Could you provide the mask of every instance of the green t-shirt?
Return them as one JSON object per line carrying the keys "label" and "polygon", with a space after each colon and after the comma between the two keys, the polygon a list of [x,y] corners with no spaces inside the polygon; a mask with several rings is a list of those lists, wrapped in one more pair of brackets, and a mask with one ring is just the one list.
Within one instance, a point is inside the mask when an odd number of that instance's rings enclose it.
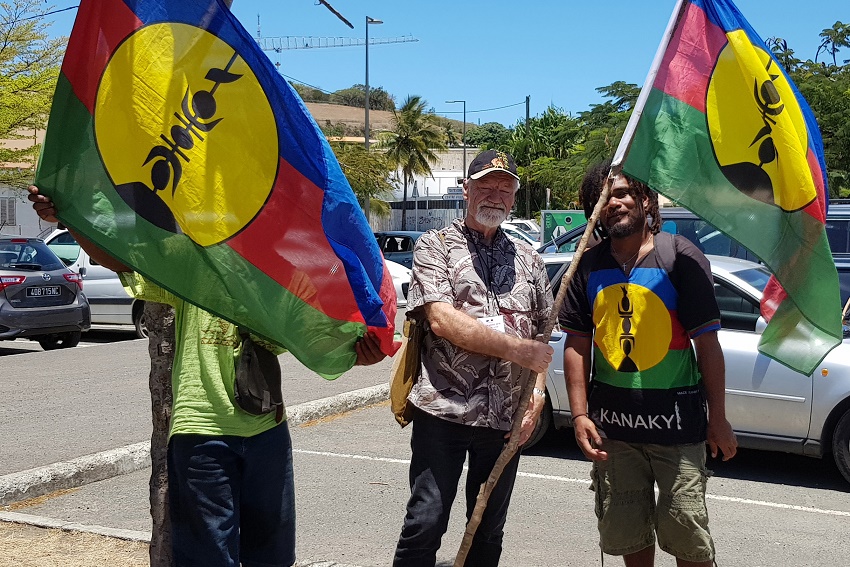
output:
{"label": "green t-shirt", "polygon": [[[236,326],[181,299],[134,272],[118,274],[128,293],[138,299],[171,305],[175,308],[175,334],[176,346],[172,371],[173,404],[170,434],[228,435],[250,437],[268,430],[276,425],[274,413],[258,416],[246,413],[234,404],[235,363],[241,352],[241,343]],[[270,349],[278,355],[283,349]]]}

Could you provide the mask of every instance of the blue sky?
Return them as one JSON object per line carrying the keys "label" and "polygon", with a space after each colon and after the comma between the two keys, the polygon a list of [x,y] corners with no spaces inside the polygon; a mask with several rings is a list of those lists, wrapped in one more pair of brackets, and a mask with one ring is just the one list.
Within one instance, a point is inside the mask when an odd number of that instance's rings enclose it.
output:
{"label": "blue sky", "polygon": [[[373,45],[369,47],[370,87],[383,87],[400,102],[409,94],[421,95],[438,114],[458,119],[462,118],[462,104],[445,104],[446,100],[466,100],[468,123],[501,122],[509,127],[525,117],[525,96],[530,95],[530,112],[536,116],[551,104],[574,114],[602,101],[595,88],[620,80],[642,84],[674,5],[674,0],[609,0],[605,1],[539,0],[532,2],[469,0],[444,1],[378,0],[328,0],[331,5],[356,26],[352,31],[316,0],[234,0],[233,11],[250,33],[256,37],[258,13],[263,36],[308,36],[365,38],[365,16],[383,20],[384,24],[370,26],[369,39],[414,36],[419,42]],[[837,20],[850,22],[847,0],[737,0],[738,7],[761,37],[784,37],[800,59],[813,58],[820,40],[818,34]],[[287,77],[331,92],[365,81],[365,50],[363,46],[270,52],[270,58]],[[50,35],[69,35],[76,10],[54,15]],[[77,4],[63,0],[53,0],[57,10]],[[850,50],[846,49],[838,55],[850,59]]]}

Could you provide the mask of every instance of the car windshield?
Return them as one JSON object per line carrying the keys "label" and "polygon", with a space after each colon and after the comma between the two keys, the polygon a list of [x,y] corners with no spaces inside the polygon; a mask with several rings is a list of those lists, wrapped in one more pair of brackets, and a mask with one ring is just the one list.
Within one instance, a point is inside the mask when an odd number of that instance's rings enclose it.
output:
{"label": "car windshield", "polygon": [[24,239],[15,239],[11,240],[0,241],[0,269],[34,270],[49,271],[61,269],[66,267],[53,252],[43,243],[39,241],[31,241]]}
{"label": "car windshield", "polygon": [[762,293],[770,277],[770,272],[763,268],[751,268],[734,272],[734,275],[758,290]]}

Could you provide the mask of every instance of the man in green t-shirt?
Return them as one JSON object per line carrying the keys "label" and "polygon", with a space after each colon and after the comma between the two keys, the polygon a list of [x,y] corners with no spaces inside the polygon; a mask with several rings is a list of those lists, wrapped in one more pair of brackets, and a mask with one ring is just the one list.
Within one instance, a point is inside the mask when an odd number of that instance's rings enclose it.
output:
{"label": "man in green t-shirt", "polygon": [[[295,562],[295,510],[291,441],[286,419],[277,424],[275,413],[252,415],[240,409],[234,402],[235,365],[240,352],[241,339],[236,326],[185,301],[156,285],[106,253],[90,241],[68,229],[93,260],[117,273],[132,296],[148,301],[169,304],[175,308],[175,350],[172,371],[173,404],[168,446],[169,510],[171,518],[173,558],[177,566],[219,567],[290,566]],[[383,359],[376,337],[369,332],[355,344],[358,365],[373,364]],[[53,201],[31,186],[29,198],[40,218],[47,222],[58,222]],[[277,354],[284,351],[254,337],[257,343]]]}

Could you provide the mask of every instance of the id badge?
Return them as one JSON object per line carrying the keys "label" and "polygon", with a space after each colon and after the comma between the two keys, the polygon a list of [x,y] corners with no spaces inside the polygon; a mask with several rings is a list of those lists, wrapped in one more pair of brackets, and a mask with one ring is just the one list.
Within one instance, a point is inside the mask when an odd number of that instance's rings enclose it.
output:
{"label": "id badge", "polygon": [[505,324],[503,315],[497,315],[499,316],[484,317],[480,317],[479,321],[489,328],[499,332],[505,333]]}

